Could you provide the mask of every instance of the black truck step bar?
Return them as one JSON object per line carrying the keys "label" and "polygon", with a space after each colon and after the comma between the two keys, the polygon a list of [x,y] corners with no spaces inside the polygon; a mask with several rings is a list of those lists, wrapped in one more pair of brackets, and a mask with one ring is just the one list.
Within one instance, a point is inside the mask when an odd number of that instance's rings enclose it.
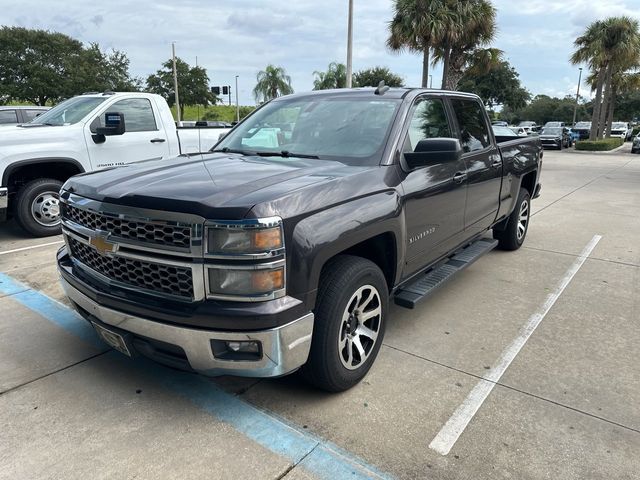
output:
{"label": "black truck step bar", "polygon": [[492,250],[498,245],[498,241],[492,239],[484,238],[476,241],[458,252],[445,263],[425,274],[419,276],[413,281],[396,292],[394,299],[396,304],[408,308],[414,308],[418,303],[426,298],[449,280],[456,274],[463,270],[475,262],[478,258]]}

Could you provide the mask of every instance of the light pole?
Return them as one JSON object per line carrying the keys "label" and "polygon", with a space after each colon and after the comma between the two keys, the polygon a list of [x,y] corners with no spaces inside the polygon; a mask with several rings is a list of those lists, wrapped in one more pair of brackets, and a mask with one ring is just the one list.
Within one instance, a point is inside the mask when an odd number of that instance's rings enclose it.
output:
{"label": "light pole", "polygon": [[347,54],[346,77],[346,88],[352,88],[352,47],[353,25],[353,0],[349,0],[348,23],[348,31]]}
{"label": "light pole", "polygon": [[581,81],[581,77],[582,69],[580,66],[579,71],[579,78],[575,103],[574,107],[573,120],[572,126],[574,126],[576,122],[577,109],[578,105],[580,87]]}
{"label": "light pole", "polygon": [[179,100],[178,89],[178,85],[176,65],[175,46],[175,42],[172,42],[172,53],[173,75],[174,82],[175,102],[176,106],[177,118],[178,125],[181,125],[181,116]]}
{"label": "light pole", "polygon": [[238,92],[238,81],[239,75],[236,75],[235,78],[235,90],[236,110],[236,120],[238,123],[240,119],[239,116],[239,111]]}

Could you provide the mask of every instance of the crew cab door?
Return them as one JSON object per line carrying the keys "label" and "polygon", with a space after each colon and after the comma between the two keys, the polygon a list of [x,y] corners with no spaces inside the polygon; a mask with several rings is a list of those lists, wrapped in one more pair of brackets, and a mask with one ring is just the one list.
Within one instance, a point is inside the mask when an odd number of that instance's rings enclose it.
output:
{"label": "crew cab door", "polygon": [[[85,126],[85,137],[91,163],[94,169],[98,169],[142,161],[169,157],[170,149],[166,131],[155,114],[152,102],[146,98],[127,98],[115,102],[102,110],[100,114],[91,122]],[[94,136],[97,126],[104,126],[104,117],[106,112],[118,112],[124,114],[126,130],[124,134],[100,139]]]}
{"label": "crew cab door", "polygon": [[451,98],[451,105],[457,122],[459,135],[464,153],[463,157],[467,167],[467,182],[465,216],[464,220],[466,233],[468,237],[481,232],[491,226],[495,219],[498,211],[503,168],[501,156],[490,133],[488,119],[484,108],[480,102],[472,98]]}
{"label": "crew cab door", "polygon": [[[464,180],[465,164],[464,160],[441,162],[409,170],[403,166],[403,186],[406,229],[406,251],[403,277],[407,277],[445,254],[459,243],[464,232],[464,214],[466,195],[466,184]],[[435,96],[422,96],[417,98],[409,113],[409,124],[403,140],[402,154],[413,152],[420,140],[431,138],[455,138],[443,98]]]}

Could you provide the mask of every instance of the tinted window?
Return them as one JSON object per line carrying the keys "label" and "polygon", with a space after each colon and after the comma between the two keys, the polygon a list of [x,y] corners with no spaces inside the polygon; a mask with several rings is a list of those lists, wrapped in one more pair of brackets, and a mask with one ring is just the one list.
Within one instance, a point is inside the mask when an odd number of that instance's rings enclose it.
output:
{"label": "tinted window", "polygon": [[404,152],[413,152],[420,140],[431,138],[446,137],[450,138],[453,137],[447,119],[446,114],[442,100],[438,99],[422,99],[415,105],[411,115],[410,125],[404,147]]}
{"label": "tinted window", "polygon": [[14,110],[0,110],[0,124],[3,124],[18,123],[16,111]]}
{"label": "tinted window", "polygon": [[25,109],[27,110],[23,110],[23,115],[26,121],[30,121],[34,119],[37,116],[44,113],[46,111],[44,110],[39,110]]}
{"label": "tinted window", "polygon": [[453,99],[452,103],[457,120],[459,125],[462,145],[464,152],[472,152],[481,150],[490,145],[490,137],[483,110],[481,106],[477,101],[471,100]]}
{"label": "tinted window", "polygon": [[[157,127],[151,104],[148,99],[138,98],[134,99],[126,99],[117,102],[107,109],[110,112],[124,113],[126,132],[157,131]],[[100,125],[104,127],[104,120],[105,114],[100,115]]]}

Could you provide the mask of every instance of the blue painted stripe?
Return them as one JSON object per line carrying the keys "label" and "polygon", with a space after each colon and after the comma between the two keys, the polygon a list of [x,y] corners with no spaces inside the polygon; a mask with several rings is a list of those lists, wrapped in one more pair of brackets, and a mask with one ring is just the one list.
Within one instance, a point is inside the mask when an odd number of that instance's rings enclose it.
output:
{"label": "blue painted stripe", "polygon": [[[391,478],[365,462],[334,444],[312,434],[270,413],[259,409],[236,396],[226,392],[203,376],[167,369],[156,363],[145,359],[129,360],[115,352],[113,354],[177,394],[187,399],[219,420],[229,424],[265,448],[286,458],[294,464],[299,465],[321,479],[332,480],[346,478],[358,480]],[[23,305],[83,340],[100,348],[104,348],[91,326],[74,311],[43,294],[35,291],[0,272],[0,294],[9,295]]]}

